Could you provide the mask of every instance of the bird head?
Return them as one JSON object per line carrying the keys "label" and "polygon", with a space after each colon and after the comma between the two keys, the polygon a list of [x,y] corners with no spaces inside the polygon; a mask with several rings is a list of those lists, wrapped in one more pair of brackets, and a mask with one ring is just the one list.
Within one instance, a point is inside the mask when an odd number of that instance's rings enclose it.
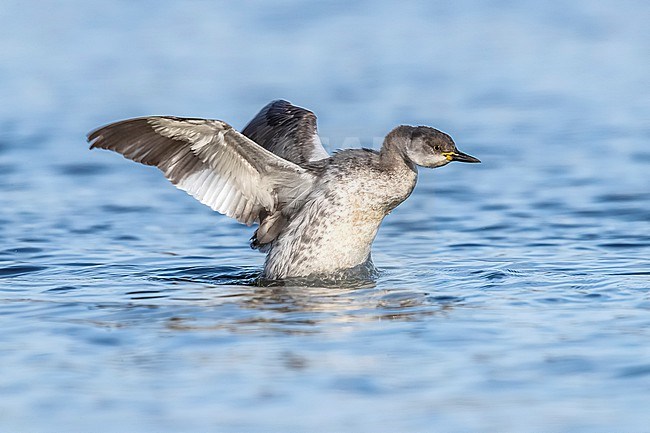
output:
{"label": "bird head", "polygon": [[419,166],[431,168],[441,167],[453,161],[472,163],[480,163],[480,160],[458,150],[453,140],[449,135],[431,127],[421,126],[416,127],[403,125],[392,131],[397,133],[403,137],[403,153],[406,158],[413,163]]}

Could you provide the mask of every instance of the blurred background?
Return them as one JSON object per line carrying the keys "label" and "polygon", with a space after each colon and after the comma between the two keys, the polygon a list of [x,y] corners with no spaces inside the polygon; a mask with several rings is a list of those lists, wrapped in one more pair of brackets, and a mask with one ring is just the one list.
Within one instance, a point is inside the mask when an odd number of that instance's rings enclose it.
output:
{"label": "blurred background", "polygon": [[[643,1],[329,1],[324,2],[74,1],[29,3],[7,0],[0,2],[0,328],[0,431],[197,431],[647,431],[650,380],[649,261],[650,253],[650,3]],[[130,163],[111,153],[86,150],[85,133],[103,124],[127,117],[157,114],[223,119],[240,130],[266,102],[280,97],[316,112],[321,135],[328,150],[361,146],[378,148],[384,135],[397,124],[425,124],[450,133],[460,149],[483,160],[481,166],[454,164],[439,170],[422,170],[415,194],[387,219],[374,246],[375,263],[383,272],[372,288],[263,288],[247,286],[262,268],[263,256],[246,247],[252,231],[218,215],[171,187],[156,170]]]}

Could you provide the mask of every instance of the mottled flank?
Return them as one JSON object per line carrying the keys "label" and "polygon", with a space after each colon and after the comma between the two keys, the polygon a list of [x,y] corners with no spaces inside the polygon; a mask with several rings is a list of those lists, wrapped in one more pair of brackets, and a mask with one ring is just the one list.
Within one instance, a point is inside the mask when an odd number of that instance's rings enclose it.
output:
{"label": "mottled flank", "polygon": [[330,274],[355,267],[371,266],[371,247],[383,218],[411,194],[417,179],[417,166],[436,168],[453,161],[479,162],[477,159],[458,151],[450,136],[430,127],[398,126],[387,135],[380,152],[366,149],[343,150],[330,157],[323,148],[317,134],[316,117],[312,112],[283,101],[274,101],[268,105],[239,133],[223,121],[169,117],[149,117],[125,120],[99,128],[88,135],[91,146],[115,151],[134,161],[158,167],[171,182],[213,209],[247,224],[257,222],[259,226],[251,241],[251,246],[267,253],[264,276],[270,280]]}

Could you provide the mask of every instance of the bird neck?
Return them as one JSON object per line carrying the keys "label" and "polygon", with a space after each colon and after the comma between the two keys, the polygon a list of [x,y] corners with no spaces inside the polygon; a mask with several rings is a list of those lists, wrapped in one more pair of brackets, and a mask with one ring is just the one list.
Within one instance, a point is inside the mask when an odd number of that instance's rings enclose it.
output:
{"label": "bird neck", "polygon": [[412,170],[417,172],[416,166],[407,154],[407,148],[410,138],[404,134],[403,127],[398,127],[391,131],[386,137],[380,151],[380,162],[384,165],[396,168],[403,166],[405,166]]}

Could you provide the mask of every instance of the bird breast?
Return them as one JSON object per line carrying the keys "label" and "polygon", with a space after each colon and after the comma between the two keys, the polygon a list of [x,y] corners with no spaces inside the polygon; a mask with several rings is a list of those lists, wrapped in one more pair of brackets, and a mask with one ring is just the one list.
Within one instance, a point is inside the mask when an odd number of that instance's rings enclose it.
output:
{"label": "bird breast", "polygon": [[409,196],[415,184],[416,174],[412,172],[394,173],[387,171],[364,170],[360,173],[330,173],[317,184],[303,206],[291,219],[287,227],[275,241],[267,258],[265,273],[268,278],[283,278],[328,273],[336,270],[350,268],[364,263],[369,260],[372,244],[383,219],[388,213]]}

